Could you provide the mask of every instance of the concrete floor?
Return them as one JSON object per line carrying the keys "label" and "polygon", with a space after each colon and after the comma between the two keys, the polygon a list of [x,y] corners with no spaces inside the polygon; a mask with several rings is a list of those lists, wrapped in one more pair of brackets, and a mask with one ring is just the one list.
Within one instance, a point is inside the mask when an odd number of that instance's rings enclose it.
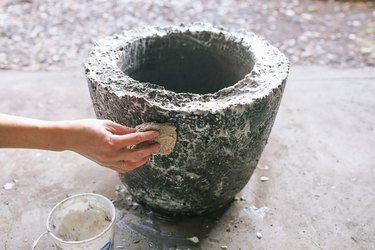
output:
{"label": "concrete floor", "polygon": [[[161,249],[273,249],[375,249],[375,130],[375,69],[330,69],[318,67],[293,67],[276,122],[258,168],[248,184],[229,207],[214,214],[201,217],[172,219],[163,218],[131,203],[126,191],[122,191],[116,173],[101,167],[71,152],[58,153],[35,150],[0,149],[1,186],[16,180],[14,188],[7,190],[0,188],[0,249],[30,249],[33,242],[45,229],[45,223],[49,210],[66,196],[84,192],[96,192],[115,200],[119,219],[116,224],[115,249]],[[0,112],[5,113],[49,120],[71,119],[95,117],[81,68],[76,67],[62,72],[33,73],[9,71],[0,72]],[[53,249],[50,239],[44,238],[38,249]],[[264,175],[270,180],[263,182],[259,179]],[[256,236],[262,234],[261,240]]]}

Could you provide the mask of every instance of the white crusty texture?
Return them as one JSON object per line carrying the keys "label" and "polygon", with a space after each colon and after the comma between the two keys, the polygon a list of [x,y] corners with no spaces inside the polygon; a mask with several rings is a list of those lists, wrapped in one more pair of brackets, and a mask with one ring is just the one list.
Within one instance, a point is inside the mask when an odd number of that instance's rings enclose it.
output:
{"label": "white crusty texture", "polygon": [[137,148],[156,142],[160,144],[160,148],[156,153],[156,154],[165,155],[169,155],[173,150],[175,146],[177,137],[176,128],[174,125],[167,123],[162,124],[160,123],[155,123],[152,122],[148,123],[144,123],[137,126],[136,125],[136,129],[139,133],[140,132],[152,130],[159,131],[159,136],[153,140],[148,142],[139,144]]}

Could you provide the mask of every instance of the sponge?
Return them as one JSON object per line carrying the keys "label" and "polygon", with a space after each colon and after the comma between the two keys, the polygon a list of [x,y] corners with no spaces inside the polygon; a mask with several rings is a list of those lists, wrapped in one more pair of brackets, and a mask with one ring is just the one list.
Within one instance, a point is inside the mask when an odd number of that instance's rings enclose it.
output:
{"label": "sponge", "polygon": [[176,128],[175,126],[169,123],[158,123],[151,122],[147,123],[144,123],[139,125],[135,127],[137,131],[138,132],[142,132],[151,130],[158,131],[160,132],[159,136],[154,139],[150,141],[144,142],[137,145],[137,148],[140,148],[146,145],[148,145],[156,142],[160,144],[160,148],[155,154],[165,155],[169,155],[173,150],[175,146],[177,137]]}

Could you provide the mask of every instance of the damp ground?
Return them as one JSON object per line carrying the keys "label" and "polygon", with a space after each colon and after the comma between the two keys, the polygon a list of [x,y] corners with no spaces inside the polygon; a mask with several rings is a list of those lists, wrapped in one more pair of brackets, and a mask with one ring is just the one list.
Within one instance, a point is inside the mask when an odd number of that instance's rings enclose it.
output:
{"label": "damp ground", "polygon": [[[375,176],[373,146],[375,142],[375,102],[373,97],[375,77],[374,71],[370,69],[337,69],[317,67],[296,66],[292,68],[277,118],[259,165],[249,182],[229,206],[215,213],[200,217],[180,218],[171,219],[154,213],[135,203],[122,186],[116,173],[100,167],[84,158],[69,152],[58,153],[35,150],[18,150],[4,149],[0,150],[1,173],[0,178],[0,249],[29,249],[33,241],[44,231],[48,213],[58,202],[71,195],[86,192],[97,192],[115,201],[118,218],[116,225],[115,249],[242,249],[268,249],[276,247],[280,249],[374,249],[375,221],[372,211],[375,204]],[[32,72],[6,71],[0,73],[0,110],[5,113],[49,120],[74,119],[95,117],[84,76],[81,67],[59,72]],[[39,249],[52,249],[51,241],[45,240]]]}

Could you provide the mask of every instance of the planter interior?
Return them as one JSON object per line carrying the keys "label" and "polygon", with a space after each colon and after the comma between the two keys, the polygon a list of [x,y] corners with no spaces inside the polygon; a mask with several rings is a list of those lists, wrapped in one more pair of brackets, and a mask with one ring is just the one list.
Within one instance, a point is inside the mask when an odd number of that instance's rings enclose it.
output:
{"label": "planter interior", "polygon": [[234,41],[228,40],[224,40],[220,34],[211,34],[206,31],[194,33],[172,33],[162,37],[149,37],[132,43],[127,49],[124,60],[122,64],[122,69],[127,75],[140,82],[148,82],[162,86],[169,90],[179,93],[187,92],[199,94],[215,93],[219,90],[232,85],[236,83],[252,70],[253,64],[251,53]]}

